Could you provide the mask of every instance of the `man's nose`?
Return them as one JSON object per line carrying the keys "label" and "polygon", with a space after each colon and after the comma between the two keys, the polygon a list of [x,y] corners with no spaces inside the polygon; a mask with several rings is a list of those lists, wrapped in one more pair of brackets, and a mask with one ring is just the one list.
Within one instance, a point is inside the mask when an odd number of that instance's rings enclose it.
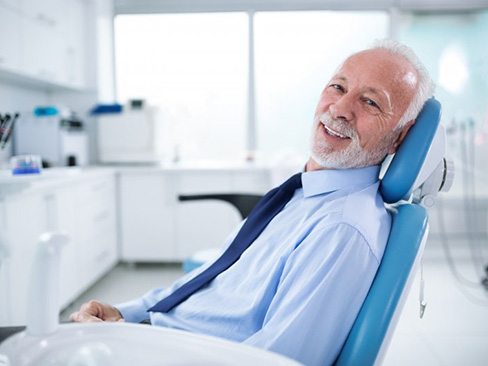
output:
{"label": "man's nose", "polygon": [[331,115],[334,119],[341,119],[347,121],[351,121],[354,116],[353,106],[353,102],[349,96],[344,95],[333,103],[330,107],[330,111]]}

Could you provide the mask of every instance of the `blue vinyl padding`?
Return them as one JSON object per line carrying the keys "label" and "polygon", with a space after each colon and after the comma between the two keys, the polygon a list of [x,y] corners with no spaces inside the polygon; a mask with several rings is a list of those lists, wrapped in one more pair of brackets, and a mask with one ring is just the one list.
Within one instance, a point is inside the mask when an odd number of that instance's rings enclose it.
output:
{"label": "blue vinyl padding", "polygon": [[[404,203],[395,208],[390,210],[392,217],[392,225],[387,245],[379,268],[371,287],[340,354],[335,364],[340,366],[365,365],[373,365],[376,361],[396,310],[420,249],[428,224],[428,216],[425,208],[416,204]],[[432,97],[425,104],[415,123],[411,128],[389,166],[381,182],[380,190],[386,203],[395,203],[404,199],[411,193],[413,186],[423,164],[439,124],[441,113],[441,104]]]}
{"label": "blue vinyl padding", "polygon": [[199,267],[204,264],[204,262],[200,260],[198,260],[192,257],[189,257],[184,260],[182,269],[184,273],[188,273]]}
{"label": "blue vinyl padding", "polygon": [[383,198],[386,203],[395,203],[407,197],[411,193],[413,186],[424,161],[440,121],[441,111],[440,103],[436,99],[432,98],[426,102],[415,123],[410,129],[406,137],[398,149],[389,166],[381,182],[380,188]]}
{"label": "blue vinyl padding", "polygon": [[392,226],[387,247],[371,288],[350,333],[336,362],[336,366],[373,365],[377,357],[391,321],[398,304],[421,245],[422,240],[427,228],[427,213],[424,207],[414,204],[402,204],[392,214]]}

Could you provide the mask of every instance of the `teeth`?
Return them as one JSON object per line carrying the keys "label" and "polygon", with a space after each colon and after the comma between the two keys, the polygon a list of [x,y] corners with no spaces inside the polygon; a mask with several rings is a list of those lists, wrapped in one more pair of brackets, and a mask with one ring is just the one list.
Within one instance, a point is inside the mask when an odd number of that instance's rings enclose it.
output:
{"label": "teeth", "polygon": [[334,136],[345,139],[346,138],[348,137],[346,136],[345,136],[337,132],[332,130],[326,126],[324,124],[324,127],[328,132],[329,133]]}

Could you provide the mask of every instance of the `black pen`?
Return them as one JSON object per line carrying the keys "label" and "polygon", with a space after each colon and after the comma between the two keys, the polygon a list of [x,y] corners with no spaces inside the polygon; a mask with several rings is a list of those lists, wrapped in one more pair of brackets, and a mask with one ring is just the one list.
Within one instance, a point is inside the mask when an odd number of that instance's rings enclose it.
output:
{"label": "black pen", "polygon": [[6,131],[7,124],[10,118],[10,115],[8,114],[6,114],[5,117],[1,118],[0,121],[0,141],[2,140],[2,136],[3,136],[5,131]]}
{"label": "black pen", "polygon": [[[6,131],[5,136],[1,142],[1,146],[0,146],[2,149],[5,148],[6,144],[12,133],[14,126],[15,123],[19,116],[19,113],[16,113],[12,119],[9,126],[6,129]],[[7,116],[9,116],[8,114]]]}

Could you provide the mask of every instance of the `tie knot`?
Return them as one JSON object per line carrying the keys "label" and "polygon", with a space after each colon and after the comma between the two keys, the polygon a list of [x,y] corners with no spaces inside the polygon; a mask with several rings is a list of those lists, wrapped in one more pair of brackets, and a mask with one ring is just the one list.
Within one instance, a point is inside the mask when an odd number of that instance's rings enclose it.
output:
{"label": "tie knot", "polygon": [[293,191],[298,188],[301,188],[302,186],[302,182],[301,177],[302,173],[297,173],[292,176],[286,181],[282,184],[281,188],[287,190],[293,190]]}

